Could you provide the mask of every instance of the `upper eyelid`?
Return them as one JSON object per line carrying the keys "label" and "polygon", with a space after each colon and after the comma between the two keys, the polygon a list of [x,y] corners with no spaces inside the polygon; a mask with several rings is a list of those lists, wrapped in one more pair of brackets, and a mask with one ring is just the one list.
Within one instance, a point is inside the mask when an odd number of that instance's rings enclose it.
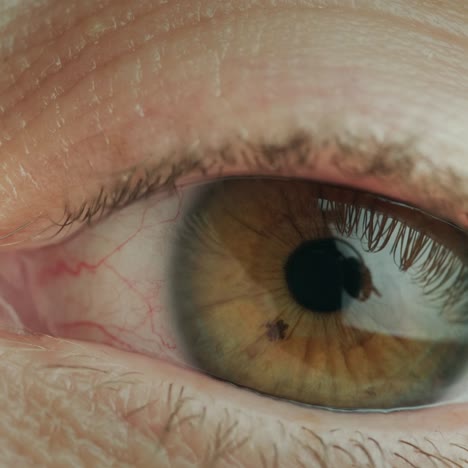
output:
{"label": "upper eyelid", "polygon": [[[237,170],[241,166],[240,161],[243,157],[254,172],[273,172],[291,168],[284,157],[287,144],[286,139],[275,146],[259,141],[248,142],[231,135],[227,144],[216,147],[201,143],[196,150],[181,146],[170,153],[159,153],[128,170],[114,174],[80,174],[81,178],[71,181],[80,186],[83,178],[90,183],[84,195],[78,188],[74,193],[70,185],[66,186],[65,177],[61,172],[52,182],[57,188],[51,187],[55,203],[46,206],[46,190],[42,190],[35,205],[36,212],[44,205],[44,216],[59,228],[71,222],[77,225],[80,221],[96,221],[110,212],[114,208],[123,207],[130,202],[151,193],[170,190],[192,176],[201,176],[209,172],[210,177]],[[404,185],[413,188],[425,202],[424,208],[438,215],[448,217],[454,220],[458,219],[457,214],[463,209],[468,212],[467,198],[463,188],[463,180],[456,176],[456,169],[440,172],[428,157],[418,154],[413,143],[377,142],[371,137],[350,138],[342,134],[328,138],[328,142],[336,153],[333,163],[341,173],[355,179],[371,178],[402,181]],[[4,232],[11,232],[25,224],[33,212],[20,207],[19,216],[5,217]],[[142,150],[132,151],[136,146],[134,138],[127,135],[124,143],[116,139],[111,142],[123,151],[124,144],[128,145],[130,157],[140,158]],[[324,149],[324,138],[317,138],[320,132],[306,136],[311,141],[311,155],[320,155]],[[426,166],[422,178],[413,169],[420,163]],[[107,154],[110,165],[119,159],[112,154],[113,148]],[[158,138],[151,142],[152,134],[145,148],[160,144]],[[276,154],[279,163],[273,165],[270,154]],[[400,11],[413,8],[404,1]],[[238,153],[248,146],[247,158]],[[232,164],[224,158],[227,153],[235,160]],[[468,215],[459,223],[468,226]],[[398,125],[386,128],[388,132],[394,132]],[[298,169],[287,175],[300,176]],[[407,173],[402,164],[407,164],[411,170]],[[28,234],[35,235],[34,230],[27,228]],[[314,157],[306,164],[311,167]],[[391,11],[398,7],[392,4]],[[6,244],[0,238],[0,245]],[[398,115],[392,123],[397,123]],[[201,129],[195,128],[198,135]],[[9,206],[16,204],[16,199]],[[442,26],[438,23],[431,26]],[[207,166],[212,166],[207,172]]]}
{"label": "upper eyelid", "polygon": [[[57,223],[60,227],[76,223],[91,223],[138,200],[153,194],[173,191],[188,178],[193,179],[202,176],[211,178],[237,174],[235,170],[242,169],[241,175],[250,175],[244,172],[250,169],[251,175],[290,176],[298,177],[303,170],[313,171],[324,153],[328,155],[330,166],[344,177],[353,180],[368,178],[398,182],[414,191],[424,203],[420,207],[439,217],[455,219],[468,200],[467,182],[450,168],[440,169],[416,150],[416,141],[398,142],[379,142],[370,137],[359,139],[348,135],[331,138],[319,138],[303,131],[296,131],[283,141],[270,143],[264,141],[253,142],[237,137],[218,147],[199,145],[195,148],[174,151],[163,157],[149,158],[127,171],[99,176],[103,181],[100,191],[80,206],[66,206],[63,219]],[[409,203],[404,198],[399,201]],[[426,168],[420,172],[421,165]]]}
{"label": "upper eyelid", "polygon": [[[4,231],[0,241],[0,248],[20,248],[26,244],[53,240],[70,235],[83,225],[97,222],[110,214],[151,195],[161,195],[175,193],[178,187],[188,183],[228,176],[261,176],[309,178],[318,182],[341,183],[331,180],[323,180],[323,173],[331,168],[340,177],[342,185],[368,191],[420,208],[439,218],[449,220],[463,229],[468,228],[468,183],[450,167],[443,169],[435,165],[428,156],[417,151],[417,144],[420,139],[414,137],[406,140],[380,141],[371,136],[353,136],[346,132],[338,132],[336,128],[328,132],[323,131],[315,133],[302,130],[289,132],[287,137],[273,141],[259,139],[251,140],[237,136],[224,139],[224,143],[217,145],[199,142],[195,145],[185,145],[179,142],[179,148],[170,149],[164,154],[156,153],[127,170],[110,173],[95,173],[89,176],[89,187],[94,187],[93,192],[86,195],[84,201],[61,199],[62,215],[51,217],[45,210],[33,219],[22,220],[21,224]],[[382,190],[391,185],[405,189],[413,198],[407,198],[397,192],[386,193]],[[371,179],[378,189],[371,190],[362,183]]]}

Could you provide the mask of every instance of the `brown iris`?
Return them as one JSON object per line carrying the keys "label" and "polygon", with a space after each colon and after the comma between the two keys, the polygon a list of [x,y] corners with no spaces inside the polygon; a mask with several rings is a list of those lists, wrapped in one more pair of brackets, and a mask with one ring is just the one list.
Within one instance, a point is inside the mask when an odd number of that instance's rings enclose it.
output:
{"label": "brown iris", "polygon": [[359,192],[300,181],[265,179],[231,179],[211,184],[182,222],[173,259],[173,303],[187,354],[198,368],[220,378],[271,395],[304,403],[335,408],[381,409],[422,405],[435,401],[456,378],[468,349],[468,324],[466,320],[466,235],[457,229],[414,210]]}

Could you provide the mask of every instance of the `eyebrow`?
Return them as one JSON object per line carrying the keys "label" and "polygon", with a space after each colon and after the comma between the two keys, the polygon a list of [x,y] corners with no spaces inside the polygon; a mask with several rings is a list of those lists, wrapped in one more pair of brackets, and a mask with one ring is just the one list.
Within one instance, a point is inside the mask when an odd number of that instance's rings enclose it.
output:
{"label": "eyebrow", "polygon": [[[441,168],[416,150],[416,139],[403,142],[380,142],[373,138],[340,137],[316,138],[310,132],[296,131],[280,142],[252,141],[238,137],[218,146],[198,144],[172,151],[163,157],[149,157],[127,170],[96,176],[103,180],[100,190],[87,201],[78,206],[65,205],[63,219],[55,223],[61,229],[76,223],[93,223],[112,213],[140,200],[155,194],[173,194],[180,188],[188,184],[234,176],[310,178],[316,182],[324,182],[313,178],[314,172],[326,155],[328,165],[342,177],[346,186],[360,190],[361,181],[370,179],[398,187],[415,194],[415,206],[443,219],[448,219],[455,224],[461,218],[460,227],[464,228],[464,221],[468,225],[468,182],[451,167]],[[403,198],[393,198],[397,201],[413,204]],[[386,196],[385,192],[375,195]]]}

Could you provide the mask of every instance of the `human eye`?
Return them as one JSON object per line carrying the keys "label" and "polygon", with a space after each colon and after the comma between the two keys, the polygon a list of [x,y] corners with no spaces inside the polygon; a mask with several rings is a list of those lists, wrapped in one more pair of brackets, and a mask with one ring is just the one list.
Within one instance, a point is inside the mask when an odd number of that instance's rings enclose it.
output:
{"label": "human eye", "polygon": [[[67,413],[67,420],[84,433],[94,433],[92,449],[69,449],[81,460],[99,460],[100,450],[132,464],[223,466],[235,464],[249,466],[423,466],[427,464],[462,466],[466,461],[466,394],[463,373],[444,380],[443,372],[462,365],[465,324],[453,315],[463,311],[468,207],[466,187],[465,15],[396,2],[393,7],[319,2],[264,3],[190,2],[118,3],[47,3],[25,10],[30,26],[2,43],[7,65],[1,77],[0,153],[2,157],[2,294],[4,338],[39,348],[55,336],[52,352],[36,367],[31,357],[32,380],[58,379],[53,370],[64,369],[74,377],[64,381],[59,405],[50,406],[58,422],[65,399],[91,402]],[[319,229],[332,229],[342,249],[340,264],[361,269],[377,258],[380,242],[388,271],[403,272],[396,285],[418,272],[408,288],[421,307],[393,333],[382,333],[383,338],[399,337],[405,352],[393,364],[409,372],[400,379],[408,397],[401,403],[390,372],[365,400],[360,392],[372,379],[349,391],[350,375],[332,398],[328,389],[300,394],[294,352],[294,316],[259,318],[263,308],[255,301],[229,304],[224,313],[202,314],[204,300],[223,301],[231,288],[266,288],[255,275],[236,276],[251,265],[237,255],[250,245],[247,226],[290,215],[289,226],[305,228],[304,215],[297,214],[305,195],[324,224],[306,229],[308,242],[320,237]],[[359,309],[390,301],[389,309],[404,308],[408,299],[389,293],[374,267],[368,267],[366,287],[346,285],[347,298],[360,306],[351,318],[359,331],[376,334],[380,321],[360,319]],[[246,379],[232,357],[245,337],[250,355],[261,354],[269,361],[254,365]],[[421,337],[441,353],[418,367],[404,361],[425,355],[417,340]],[[277,229],[255,228],[250,231],[266,240],[254,250],[264,256]],[[221,262],[205,245],[214,235],[225,254]],[[279,376],[291,382],[289,392],[274,388]],[[99,437],[85,420],[87,413],[100,428]],[[384,219],[395,229],[377,236]],[[287,230],[274,238],[293,243]],[[341,412],[336,409],[371,409],[377,412]],[[450,301],[450,320],[440,313]],[[231,237],[233,218],[240,235]],[[124,432],[129,453],[122,454]],[[331,368],[325,367],[320,378],[325,380]],[[433,322],[421,318],[428,309]],[[39,32],[45,23],[50,37]],[[333,370],[343,373],[336,359]],[[315,339],[309,325],[308,341]]]}

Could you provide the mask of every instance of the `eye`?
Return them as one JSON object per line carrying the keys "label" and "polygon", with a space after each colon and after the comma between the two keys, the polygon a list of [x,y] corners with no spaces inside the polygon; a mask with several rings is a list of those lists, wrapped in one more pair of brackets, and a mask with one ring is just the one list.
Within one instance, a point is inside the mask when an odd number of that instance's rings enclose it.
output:
{"label": "eye", "polygon": [[9,276],[2,279],[3,295],[17,319],[12,323],[57,336],[94,341],[176,363],[268,395],[310,405],[339,409],[390,409],[444,402],[444,396],[462,377],[461,369],[466,349],[466,235],[461,230],[420,211],[372,194],[300,180],[250,178],[223,180],[180,190],[177,194],[144,199],[60,243],[32,251],[3,256]]}
{"label": "eye", "polygon": [[390,409],[424,405],[438,401],[461,374],[468,337],[466,318],[466,235],[456,228],[415,210],[359,192],[302,181],[259,179],[224,181],[210,185],[182,221],[172,260],[171,291],[173,309],[184,338],[186,354],[197,367],[223,379],[274,396],[304,403],[338,409]]}

